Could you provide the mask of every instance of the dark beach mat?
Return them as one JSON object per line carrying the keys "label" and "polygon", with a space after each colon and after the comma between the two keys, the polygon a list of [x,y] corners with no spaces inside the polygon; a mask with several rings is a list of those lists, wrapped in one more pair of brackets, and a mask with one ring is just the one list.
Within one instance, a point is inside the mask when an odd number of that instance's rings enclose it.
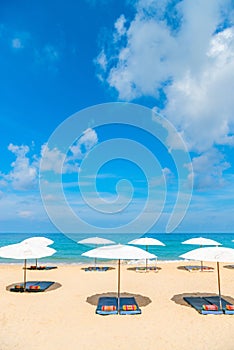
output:
{"label": "dark beach mat", "polygon": [[[43,292],[49,288],[50,286],[54,284],[54,282],[48,281],[29,281],[27,282],[26,283],[26,292]],[[22,283],[14,285],[10,290],[12,292],[24,292],[24,284]]]}
{"label": "dark beach mat", "polygon": [[[206,298],[202,297],[184,297],[183,299],[190,305],[194,308],[200,313],[204,315],[211,314],[217,315],[219,314],[223,314],[223,312],[224,311],[220,310],[219,306],[216,305],[208,301]],[[214,308],[216,307],[217,309]],[[212,309],[213,308],[215,309]]]}
{"label": "dark beach mat", "polygon": [[141,311],[134,297],[121,297],[120,300],[119,310],[119,314],[124,315],[130,315],[141,314]]}
{"label": "dark beach mat", "polygon": [[109,315],[118,314],[117,306],[117,298],[115,297],[100,297],[98,301],[98,304],[96,309],[96,313],[100,315]]}

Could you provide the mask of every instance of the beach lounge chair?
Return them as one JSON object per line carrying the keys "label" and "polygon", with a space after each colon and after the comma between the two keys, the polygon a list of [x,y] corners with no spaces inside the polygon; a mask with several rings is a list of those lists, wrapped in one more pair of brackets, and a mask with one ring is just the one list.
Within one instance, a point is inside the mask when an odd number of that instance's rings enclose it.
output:
{"label": "beach lounge chair", "polygon": [[93,271],[104,272],[108,270],[110,268],[105,266],[98,267],[100,266],[93,266],[85,268],[86,273],[87,272],[91,271],[89,272]]}
{"label": "beach lounge chair", "polygon": [[[54,282],[48,281],[29,281],[27,282],[26,283],[26,292],[43,292],[51,286]],[[24,292],[24,286],[22,282],[21,284],[17,284],[13,287],[10,290],[10,291],[15,292]]]}
{"label": "beach lounge chair", "polygon": [[118,310],[117,299],[116,297],[100,297],[98,301],[98,304],[96,310],[96,314],[103,315],[107,315],[118,314]]}
{"label": "beach lounge chair", "polygon": [[39,265],[41,266],[32,265],[26,269],[31,270],[48,270],[55,269],[58,267],[56,266],[45,266]]}
{"label": "beach lounge chair", "polygon": [[208,301],[206,298],[202,297],[184,297],[183,299],[190,305],[194,308],[200,313],[204,315],[211,314],[217,315],[218,314],[223,314],[223,313],[222,309],[221,311],[218,305],[213,304],[213,303]]}
{"label": "beach lounge chair", "polygon": [[124,315],[130,315],[137,314],[141,314],[141,311],[134,297],[121,297],[120,300],[119,310],[119,314]]}
{"label": "beach lounge chair", "polygon": [[[223,311],[225,314],[234,315],[234,305],[225,300],[226,299],[221,298],[222,307]],[[220,304],[219,296],[211,296],[209,297],[205,297],[205,299],[209,302],[218,306],[219,308]]]}
{"label": "beach lounge chair", "polygon": [[205,266],[204,265],[201,269],[201,266],[195,265],[187,265],[189,266],[184,266],[185,269],[190,272],[199,271],[209,272],[214,271],[214,268],[213,267]]}
{"label": "beach lounge chair", "polygon": [[148,266],[147,268],[145,267],[136,267],[136,272],[145,272],[150,271],[157,272],[160,270],[155,266]]}

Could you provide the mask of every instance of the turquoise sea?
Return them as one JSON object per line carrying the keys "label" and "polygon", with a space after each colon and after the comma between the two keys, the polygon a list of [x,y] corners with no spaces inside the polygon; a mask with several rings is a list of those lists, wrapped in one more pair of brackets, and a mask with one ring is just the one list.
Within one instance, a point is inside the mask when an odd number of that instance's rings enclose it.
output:
{"label": "turquoise sea", "polygon": [[[51,239],[55,242],[51,246],[57,251],[53,256],[46,258],[40,259],[41,263],[49,262],[53,264],[77,264],[89,262],[89,259],[81,256],[82,253],[96,247],[89,245],[85,245],[77,244],[76,242],[84,238],[95,235],[76,234],[72,236],[74,240],[61,233],[38,234],[8,233],[0,233],[0,246],[4,246],[9,244],[18,243],[24,239],[34,236],[43,236]],[[231,241],[234,239],[234,233],[208,233],[210,234],[199,233],[195,234],[173,233],[167,234],[163,233],[152,234],[146,234],[143,236],[153,237],[163,242],[166,246],[149,246],[149,252],[154,253],[158,258],[158,260],[180,260],[179,255],[193,249],[198,248],[198,246],[180,244],[185,240],[194,237],[200,237],[200,236],[216,240],[226,247],[234,248],[234,242]],[[101,237],[108,238],[118,243],[126,244],[129,241],[143,235],[129,234],[116,234],[110,235],[101,235]],[[16,260],[0,258],[0,263],[17,263]],[[141,248],[145,248],[143,245]]]}

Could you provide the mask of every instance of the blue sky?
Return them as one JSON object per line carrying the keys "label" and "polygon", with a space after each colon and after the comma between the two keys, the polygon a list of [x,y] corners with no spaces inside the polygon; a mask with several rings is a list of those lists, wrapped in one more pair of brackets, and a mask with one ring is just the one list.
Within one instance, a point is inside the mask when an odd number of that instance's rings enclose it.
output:
{"label": "blue sky", "polygon": [[[188,174],[182,191],[185,199],[192,179],[194,183],[191,201],[185,216],[176,229],[177,232],[232,232],[234,225],[233,207],[234,201],[234,98],[234,2],[230,0],[204,1],[106,0],[41,1],[37,3],[30,1],[2,1],[0,15],[0,123],[1,127],[0,150],[0,214],[1,232],[55,232],[58,228],[50,220],[42,203],[39,186],[39,179],[46,171],[54,186],[55,193],[57,184],[53,177],[58,171],[63,154],[60,149],[48,149],[48,140],[55,129],[69,117],[87,108],[87,127],[70,146],[62,173],[64,192],[67,201],[76,214],[93,225],[107,229],[123,225],[132,220],[144,210],[149,193],[148,185],[157,190],[154,207],[147,208],[149,221],[158,216],[158,221],[151,227],[152,232],[164,232],[178,192],[178,174],[169,149],[169,142],[163,145],[149,133],[130,126],[115,124],[110,117],[110,125],[93,128],[88,108],[99,104],[125,102],[137,104],[159,113],[174,125],[179,136],[183,138],[191,158],[191,165],[184,164]],[[130,160],[118,159],[104,163],[98,174],[86,174],[83,194],[95,204],[95,210],[90,209],[80,192],[82,161],[104,143],[118,138],[136,141],[152,152],[160,164],[160,170],[152,172],[149,179],[142,168]],[[111,213],[101,213],[100,198],[106,201]],[[54,208],[61,216],[62,208],[54,196],[53,203]],[[47,157],[40,175],[40,161],[45,152]],[[94,193],[93,181],[94,177],[97,188]],[[172,150],[177,148],[170,139]],[[116,212],[118,208],[122,210],[119,216]],[[160,207],[165,198],[164,209]],[[129,182],[121,182],[124,178]]]}

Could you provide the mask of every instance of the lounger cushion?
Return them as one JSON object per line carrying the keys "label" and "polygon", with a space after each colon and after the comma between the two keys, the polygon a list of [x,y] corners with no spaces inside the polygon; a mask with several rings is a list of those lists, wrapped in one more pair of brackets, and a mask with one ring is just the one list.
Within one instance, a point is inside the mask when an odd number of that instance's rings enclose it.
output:
{"label": "lounger cushion", "polygon": [[114,305],[103,305],[101,309],[103,310],[101,311],[116,311],[116,306]]}
{"label": "lounger cushion", "polygon": [[130,305],[132,304],[128,305],[123,305],[122,308],[124,311],[134,311],[138,308],[137,307],[135,304]]}
{"label": "lounger cushion", "polygon": [[14,288],[17,289],[22,289],[24,287],[21,285],[15,285]]}
{"label": "lounger cushion", "polygon": [[214,311],[218,310],[218,309],[217,305],[211,304],[207,304],[209,305],[202,305],[202,309],[205,310],[210,310]]}
{"label": "lounger cushion", "polygon": [[226,310],[232,310],[233,312],[234,308],[234,305],[230,305],[232,304],[228,305],[230,304],[226,305]]}
{"label": "lounger cushion", "polygon": [[28,287],[30,288],[28,289],[32,290],[36,290],[40,289],[40,285],[32,285]]}

